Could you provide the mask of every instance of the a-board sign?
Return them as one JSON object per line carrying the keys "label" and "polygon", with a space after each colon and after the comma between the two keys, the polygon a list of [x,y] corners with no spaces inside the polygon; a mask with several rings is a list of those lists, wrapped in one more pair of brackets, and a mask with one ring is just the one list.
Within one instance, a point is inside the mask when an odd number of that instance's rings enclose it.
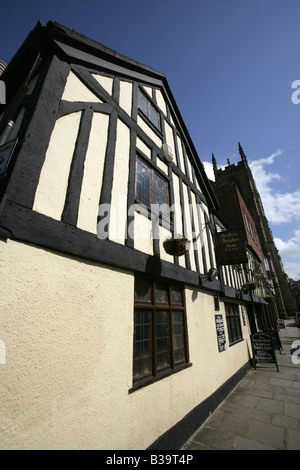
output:
{"label": "a-board sign", "polygon": [[277,320],[277,321],[279,329],[285,329],[285,321],[281,319]]}
{"label": "a-board sign", "polygon": [[217,339],[219,352],[226,350],[226,340],[224,324],[222,315],[215,315],[216,328],[217,334]]}
{"label": "a-board sign", "polygon": [[264,333],[266,333],[271,336],[273,344],[275,350],[278,349],[280,353],[280,355],[282,350],[283,350],[281,342],[279,335],[277,331],[269,330],[265,330]]}
{"label": "a-board sign", "polygon": [[276,355],[272,338],[268,333],[259,332],[251,336],[251,340],[253,353],[254,367],[256,370],[256,363],[272,363],[276,364],[277,371],[279,371],[277,361]]}

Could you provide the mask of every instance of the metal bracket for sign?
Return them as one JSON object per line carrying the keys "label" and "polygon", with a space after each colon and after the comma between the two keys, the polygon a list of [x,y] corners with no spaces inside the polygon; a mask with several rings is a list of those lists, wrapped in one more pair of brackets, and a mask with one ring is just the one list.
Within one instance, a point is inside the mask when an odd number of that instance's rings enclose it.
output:
{"label": "metal bracket for sign", "polygon": [[6,176],[6,172],[18,140],[18,138],[15,139],[4,144],[0,146],[0,178]]}
{"label": "metal bracket for sign", "polygon": [[253,361],[254,369],[256,369],[256,363],[275,363],[278,373],[279,371],[275,350],[274,348],[274,344],[271,336],[267,333],[260,332],[250,336],[251,340],[253,355]]}

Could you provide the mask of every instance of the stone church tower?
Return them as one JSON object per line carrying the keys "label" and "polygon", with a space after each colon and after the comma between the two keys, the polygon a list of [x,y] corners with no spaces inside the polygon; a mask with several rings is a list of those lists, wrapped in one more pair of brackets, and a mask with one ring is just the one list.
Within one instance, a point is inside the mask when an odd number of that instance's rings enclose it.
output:
{"label": "stone church tower", "polygon": [[213,154],[212,160],[215,178],[215,182],[213,186],[221,187],[230,184],[235,184],[240,191],[255,223],[263,252],[269,266],[269,270],[268,274],[274,285],[276,294],[276,300],[278,311],[280,318],[284,318],[287,316],[294,315],[296,310],[296,305],[295,300],[291,292],[287,274],[285,273],[281,258],[275,245],[272,233],[264,211],[263,205],[244,151],[239,142],[239,152],[242,160],[236,164],[230,164],[229,160],[227,165],[224,170],[217,168],[217,163]]}

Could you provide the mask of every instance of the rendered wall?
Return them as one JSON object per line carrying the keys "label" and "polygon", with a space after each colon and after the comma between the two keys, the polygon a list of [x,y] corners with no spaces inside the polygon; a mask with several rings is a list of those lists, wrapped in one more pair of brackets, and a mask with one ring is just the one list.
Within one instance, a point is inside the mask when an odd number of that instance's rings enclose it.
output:
{"label": "rendered wall", "polygon": [[186,287],[186,299],[190,361],[193,365],[189,368],[129,394],[132,385],[133,309],[134,277],[132,273],[110,268],[15,241],[0,239],[1,279],[0,305],[1,317],[0,338],[6,346],[6,364],[0,364],[0,449],[145,449],[219,387],[248,361],[249,336],[247,327],[242,326],[244,341],[233,346],[222,352],[218,352],[214,313],[222,313],[225,325],[224,304],[220,302],[220,312],[214,312],[213,296]]}

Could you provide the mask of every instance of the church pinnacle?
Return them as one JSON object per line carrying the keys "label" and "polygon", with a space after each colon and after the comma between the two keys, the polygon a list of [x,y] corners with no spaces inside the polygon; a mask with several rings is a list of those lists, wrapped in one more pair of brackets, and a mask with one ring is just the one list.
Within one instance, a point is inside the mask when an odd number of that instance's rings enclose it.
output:
{"label": "church pinnacle", "polygon": [[213,153],[212,154],[212,161],[213,169],[215,177],[217,176],[217,162]]}
{"label": "church pinnacle", "polygon": [[240,142],[238,142],[239,150],[240,155],[243,162],[247,162],[247,159],[242,147],[240,144]]}

